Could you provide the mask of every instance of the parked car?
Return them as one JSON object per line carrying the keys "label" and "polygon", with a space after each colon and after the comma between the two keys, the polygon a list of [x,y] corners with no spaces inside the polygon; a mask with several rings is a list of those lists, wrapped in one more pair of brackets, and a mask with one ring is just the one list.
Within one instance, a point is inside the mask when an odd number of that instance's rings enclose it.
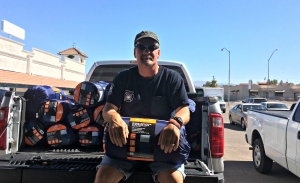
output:
{"label": "parked car", "polygon": [[260,104],[254,103],[241,103],[243,104],[238,104],[233,107],[233,108],[229,110],[229,116],[230,124],[233,125],[237,123],[241,125],[244,130],[246,129],[246,123],[245,125],[246,120],[247,112],[249,109],[257,110],[261,110],[266,111],[267,109],[267,108]]}
{"label": "parked car", "polygon": [[218,96],[219,104],[220,102],[220,107],[223,113],[226,113],[226,104],[222,97]]}
{"label": "parked car", "polygon": [[260,103],[268,109],[266,110],[290,110],[284,103],[278,102],[262,102]]}
{"label": "parked car", "polygon": [[256,103],[267,102],[267,99],[265,98],[248,98],[243,101],[241,102],[246,103]]}

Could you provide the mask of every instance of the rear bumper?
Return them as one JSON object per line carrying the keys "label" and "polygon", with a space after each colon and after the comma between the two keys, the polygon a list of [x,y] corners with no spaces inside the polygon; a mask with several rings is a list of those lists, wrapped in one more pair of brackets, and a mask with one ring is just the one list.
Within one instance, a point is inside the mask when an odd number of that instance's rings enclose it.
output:
{"label": "rear bumper", "polygon": [[[96,174],[96,170],[77,171],[77,170],[72,171],[68,170],[57,170],[37,169],[33,169],[11,168],[3,169],[3,167],[0,167],[0,178],[1,182],[25,183],[43,182],[44,183],[65,183],[67,179],[69,183],[70,182],[93,182]],[[186,183],[205,182],[206,183],[223,183],[225,182],[223,173],[219,173],[212,175],[199,175],[187,174],[187,175],[184,181]],[[154,182],[150,173],[134,172],[130,177],[130,178],[125,181],[119,181],[122,183],[154,183]]]}
{"label": "rear bumper", "polygon": [[[65,183],[67,179],[70,182],[79,183],[84,182],[93,182],[96,174],[96,166],[102,161],[102,156],[94,155],[77,154],[76,156],[68,154],[56,155],[51,154],[49,155],[44,154],[40,156],[24,153],[26,154],[19,154],[12,158],[8,155],[0,156],[0,182],[25,183],[33,183],[37,182],[50,183]],[[185,183],[203,182],[214,183],[224,183],[224,176],[223,172],[210,175],[206,168],[203,167],[200,160],[192,160],[185,163],[185,171],[186,175]],[[154,183],[151,174],[151,170],[147,167],[142,166],[137,168],[136,171],[132,174],[128,180],[119,182],[130,183]],[[217,169],[222,169],[221,167],[215,168],[215,173]],[[220,157],[218,161],[222,160]]]}

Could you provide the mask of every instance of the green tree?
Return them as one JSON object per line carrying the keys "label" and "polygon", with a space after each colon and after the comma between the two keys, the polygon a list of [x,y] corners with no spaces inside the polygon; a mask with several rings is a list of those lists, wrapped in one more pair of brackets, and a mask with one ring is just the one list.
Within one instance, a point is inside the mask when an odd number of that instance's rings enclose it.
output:
{"label": "green tree", "polygon": [[214,76],[213,75],[213,80],[211,81],[206,81],[206,83],[202,86],[209,87],[218,87],[217,80],[216,81]]}
{"label": "green tree", "polygon": [[206,81],[206,82],[203,86],[209,87],[211,84],[211,82],[210,81]]}
{"label": "green tree", "polygon": [[213,75],[213,80],[211,82],[211,86],[209,87],[217,87],[218,86],[217,83],[217,79],[216,81],[214,76]]}
{"label": "green tree", "polygon": [[[277,85],[278,84],[278,80],[277,79],[273,79],[270,84],[272,85]],[[271,83],[272,83],[273,84],[271,84]]]}
{"label": "green tree", "polygon": [[294,86],[294,83],[291,83],[287,82],[287,85],[290,86]]}

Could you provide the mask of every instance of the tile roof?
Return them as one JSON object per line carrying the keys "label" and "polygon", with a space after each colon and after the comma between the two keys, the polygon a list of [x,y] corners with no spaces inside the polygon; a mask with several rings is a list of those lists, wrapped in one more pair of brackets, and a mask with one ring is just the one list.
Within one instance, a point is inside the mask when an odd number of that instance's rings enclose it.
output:
{"label": "tile roof", "polygon": [[87,58],[89,57],[84,53],[78,49],[74,47],[67,49],[56,54],[63,55],[74,55],[79,54]]}
{"label": "tile roof", "polygon": [[267,85],[267,82],[258,82],[258,85]]}
{"label": "tile roof", "polygon": [[27,74],[18,72],[9,71],[0,69],[0,84],[11,84],[30,85],[46,85],[59,87],[64,88],[75,88],[79,82],[67,80],[63,80],[49,77],[32,75]]}

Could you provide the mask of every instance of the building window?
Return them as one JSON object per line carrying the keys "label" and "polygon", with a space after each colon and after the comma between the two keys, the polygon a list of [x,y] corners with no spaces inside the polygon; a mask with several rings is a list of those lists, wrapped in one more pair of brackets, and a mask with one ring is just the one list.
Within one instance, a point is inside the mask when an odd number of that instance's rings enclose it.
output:
{"label": "building window", "polygon": [[283,92],[275,92],[275,97],[283,97]]}
{"label": "building window", "polygon": [[250,92],[249,94],[251,99],[251,97],[257,97],[258,96],[258,92]]}
{"label": "building window", "polygon": [[68,55],[67,57],[71,59],[75,58],[74,57],[73,55]]}

